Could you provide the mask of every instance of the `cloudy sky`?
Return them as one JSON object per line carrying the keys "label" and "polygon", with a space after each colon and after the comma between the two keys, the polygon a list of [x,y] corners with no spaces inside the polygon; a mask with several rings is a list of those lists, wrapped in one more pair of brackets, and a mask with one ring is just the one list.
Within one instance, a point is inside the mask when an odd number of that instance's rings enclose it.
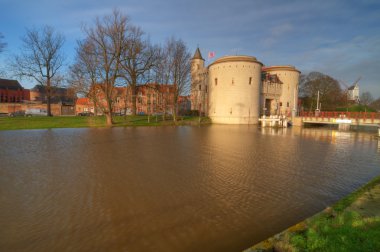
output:
{"label": "cloudy sky", "polygon": [[[53,0],[0,0],[0,30],[8,44],[5,52],[0,55],[0,65],[4,67],[9,57],[17,51],[21,44],[20,39],[25,33],[25,28],[39,27],[47,24],[53,26],[66,37],[65,51],[68,65],[73,60],[76,40],[83,38],[82,25],[91,25],[95,17],[109,14],[113,8],[118,8],[130,17],[133,23],[140,26],[149,36],[152,43],[163,43],[170,35],[183,39],[193,52],[199,44],[203,57],[207,59],[207,53],[211,51],[216,53],[216,58],[206,61],[209,63],[219,56],[241,54],[254,56],[265,65],[294,65],[304,73],[318,70],[350,85],[361,75],[360,86],[361,92],[370,91],[375,98],[380,97],[380,1],[376,0],[321,0],[317,1],[243,0],[184,0],[67,0],[63,1]],[[34,85],[23,79],[22,84],[28,88]]]}

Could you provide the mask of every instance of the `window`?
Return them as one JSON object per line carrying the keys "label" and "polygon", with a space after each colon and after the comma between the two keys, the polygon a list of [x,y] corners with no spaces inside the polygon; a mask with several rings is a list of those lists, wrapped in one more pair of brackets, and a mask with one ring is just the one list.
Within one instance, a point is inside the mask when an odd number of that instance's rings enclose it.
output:
{"label": "window", "polygon": [[287,107],[289,107],[289,102],[287,102]]}
{"label": "window", "polygon": [[279,106],[281,107],[282,106],[282,102],[279,102]]}
{"label": "window", "polygon": [[215,78],[215,85],[216,87],[218,83],[218,79],[216,78]]}
{"label": "window", "polygon": [[234,78],[232,78],[232,85],[234,85]]}
{"label": "window", "polygon": [[201,85],[199,85],[199,91],[201,91]]}
{"label": "window", "polygon": [[207,86],[205,86],[205,91],[207,94]]}
{"label": "window", "polygon": [[249,85],[251,85],[252,81],[252,77],[249,77]]}

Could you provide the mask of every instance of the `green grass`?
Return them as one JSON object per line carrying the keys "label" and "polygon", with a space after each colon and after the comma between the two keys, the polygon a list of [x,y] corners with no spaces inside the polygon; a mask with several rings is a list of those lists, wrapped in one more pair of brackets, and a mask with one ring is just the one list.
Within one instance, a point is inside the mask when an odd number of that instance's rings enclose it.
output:
{"label": "green grass", "polygon": [[376,110],[368,106],[362,105],[358,104],[360,105],[353,105],[347,108],[348,107],[344,107],[336,108],[336,111],[344,111],[344,112],[348,110],[348,112],[377,112]]}
{"label": "green grass", "polygon": [[292,234],[290,237],[290,244],[294,251],[329,251],[333,252],[338,251],[380,251],[380,217],[363,217],[355,211],[345,211],[333,217],[325,213],[311,220],[306,231],[296,234]]}
{"label": "green grass", "polygon": [[[66,128],[102,127],[107,127],[105,116],[87,116],[83,117],[77,116],[57,116],[55,117],[0,117],[0,130],[9,130],[32,129]],[[179,117],[176,123],[173,122],[172,118],[166,118],[164,121],[162,116],[154,117],[156,116],[150,116],[148,123],[148,116],[113,116],[114,126],[124,127],[129,126],[150,126],[173,125],[195,125],[199,124],[199,117]],[[211,121],[207,118],[201,118],[201,124],[206,124]]]}
{"label": "green grass", "polygon": [[[364,186],[339,201],[331,207],[320,213],[306,220],[267,240],[256,245],[247,251],[264,251],[263,247],[268,248],[273,248],[277,251],[308,251],[312,252],[317,251],[335,252],[344,251],[380,251],[380,210],[377,206],[380,199],[379,195],[380,189],[380,177],[377,177]],[[366,211],[375,209],[375,211]]]}
{"label": "green grass", "polygon": [[380,251],[380,215],[363,215],[358,212],[350,208],[356,201],[366,193],[370,192],[374,187],[380,185],[380,177],[377,177],[364,186],[355,191],[339,201],[329,209],[309,219],[306,223],[307,228],[304,231],[290,234],[289,244],[293,249],[293,251]]}

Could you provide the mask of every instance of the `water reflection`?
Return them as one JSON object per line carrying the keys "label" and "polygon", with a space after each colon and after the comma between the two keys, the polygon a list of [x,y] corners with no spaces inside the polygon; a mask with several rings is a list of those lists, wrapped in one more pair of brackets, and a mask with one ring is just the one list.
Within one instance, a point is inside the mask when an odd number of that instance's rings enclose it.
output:
{"label": "water reflection", "polygon": [[332,130],[292,128],[275,130],[243,126],[214,126],[205,127],[116,128],[112,129],[68,129],[0,132],[0,141],[14,144],[0,146],[1,173],[0,180],[0,251],[91,251],[95,250],[120,251],[237,251],[245,249],[254,243],[281,230],[318,211],[380,173],[379,141],[364,133],[342,132]]}

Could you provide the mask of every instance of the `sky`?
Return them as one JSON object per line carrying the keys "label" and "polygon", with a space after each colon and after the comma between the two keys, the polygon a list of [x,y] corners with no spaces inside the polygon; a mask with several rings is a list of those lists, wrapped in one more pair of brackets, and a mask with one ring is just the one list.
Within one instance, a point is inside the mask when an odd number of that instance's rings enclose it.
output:
{"label": "sky", "polygon": [[[191,0],[67,0],[63,1],[53,0],[0,0],[0,30],[7,45],[6,50],[0,54],[0,67],[6,68],[9,58],[16,54],[21,46],[21,37],[25,35],[26,28],[38,28],[49,24],[66,37],[64,49],[67,58],[66,66],[70,65],[75,57],[76,41],[85,38],[81,27],[93,25],[95,18],[110,14],[115,7],[130,17],[132,23],[141,27],[154,44],[163,44],[166,39],[173,36],[184,40],[192,53],[199,47],[207,65],[222,55],[247,55],[254,56],[265,65],[293,65],[305,74],[311,71],[319,71],[349,85],[361,76],[359,83],[360,92],[371,92],[374,98],[380,97],[380,0],[329,0],[309,1],[299,0],[292,1],[270,0]],[[35,85],[32,81],[19,80],[26,89]],[[215,57],[211,59],[207,58],[208,52],[215,52]]]}

